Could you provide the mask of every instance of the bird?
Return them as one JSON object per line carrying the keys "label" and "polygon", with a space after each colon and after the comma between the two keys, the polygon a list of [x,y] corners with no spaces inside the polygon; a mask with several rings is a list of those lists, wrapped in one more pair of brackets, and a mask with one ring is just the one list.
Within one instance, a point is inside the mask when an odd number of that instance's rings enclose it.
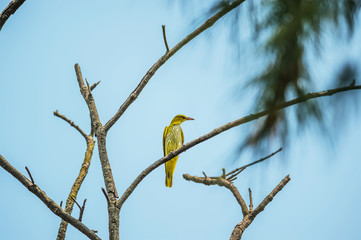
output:
{"label": "bird", "polygon": [[[174,151],[178,149],[183,145],[184,141],[184,135],[181,127],[180,126],[181,123],[188,120],[194,120],[193,118],[185,116],[186,115],[176,115],[171,122],[170,125],[165,127],[163,134],[163,146],[164,156],[168,155],[171,151]],[[173,158],[165,163],[165,186],[171,188],[173,183],[173,175],[176,165],[179,156],[178,155]]]}

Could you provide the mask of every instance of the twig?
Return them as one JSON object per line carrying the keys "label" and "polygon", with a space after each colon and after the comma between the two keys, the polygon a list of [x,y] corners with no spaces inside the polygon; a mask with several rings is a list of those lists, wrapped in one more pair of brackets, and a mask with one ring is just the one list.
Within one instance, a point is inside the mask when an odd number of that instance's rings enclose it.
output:
{"label": "twig", "polygon": [[228,181],[233,182],[238,178],[236,177],[232,177],[234,178],[229,177],[231,178],[227,178]]}
{"label": "twig", "polygon": [[71,196],[72,199],[76,204],[81,211],[81,209],[83,207],[81,207],[73,196]]}
{"label": "twig", "polygon": [[97,81],[99,82],[93,84],[90,88],[91,91],[93,91],[101,81]]}
{"label": "twig", "polygon": [[165,25],[162,25],[162,29],[164,42],[166,47],[166,52],[169,52],[169,49],[166,37]]}
{"label": "twig", "polygon": [[[243,166],[232,171],[225,175],[227,176],[231,175],[228,179],[231,179],[238,175],[240,173],[248,167],[261,162],[273,156],[279,152],[282,151],[282,146],[281,148],[269,155],[265,157],[251,163]],[[230,174],[234,174],[232,175]]]}
{"label": "twig", "polygon": [[205,178],[207,178],[207,176],[205,172],[203,170],[202,172]]}
{"label": "twig", "polygon": [[80,210],[79,219],[77,220],[82,221],[83,214],[85,209],[85,206],[87,199],[84,199],[83,204]]}
{"label": "twig", "polygon": [[60,207],[62,207],[63,201],[60,202]]}
{"label": "twig", "polygon": [[110,202],[110,200],[107,193],[106,194],[106,190],[103,188],[101,188],[102,191],[108,203]]}
{"label": "twig", "polygon": [[143,89],[158,69],[172,56],[179,50],[189,42],[201,33],[212,26],[214,23],[226,14],[237,7],[246,0],[235,0],[230,4],[226,6],[206,21],[198,28],[191,33],[170,50],[157,61],[147,72],[138,85],[129,96],[126,100],[120,107],[113,117],[104,125],[104,129],[106,133],[110,128],[111,128],[127,109],[135,100],[139,95]]}
{"label": "twig", "polygon": [[62,119],[68,123],[73,127],[74,127],[86,140],[88,136],[83,132],[81,128],[72,121],[63,115],[58,112],[58,110],[57,110],[53,112],[54,116],[56,116]]}
{"label": "twig", "polygon": [[252,192],[250,188],[248,189],[249,191],[249,196],[250,200],[249,211],[252,212],[253,210],[253,205]]}
{"label": "twig", "polygon": [[0,31],[5,23],[11,15],[15,13],[20,6],[26,1],[24,0],[12,0],[5,9],[1,12],[0,17]]}
{"label": "twig", "polygon": [[309,93],[305,95],[286,102],[280,104],[276,107],[243,117],[236,120],[223,125],[200,137],[196,139],[185,144],[180,148],[159,159],[142,171],[126,190],[121,197],[117,202],[117,207],[121,208],[123,204],[126,200],[132,193],[138,185],[147,175],[160,166],[174,157],[197,145],[202,142],[214,137],[221,133],[230,129],[246,123],[250,122],[267,115],[271,113],[288,107],[297,104],[304,102],[311,99],[320,97],[329,96],[341,92],[352,90],[361,89],[361,85],[354,86],[349,86],[313,93]]}
{"label": "twig", "polygon": [[45,192],[41,190],[38,186],[34,184],[30,181],[22,174],[15,168],[0,154],[0,166],[14,177],[20,182],[31,192],[39,198],[53,213],[68,222],[91,239],[100,240],[100,238],[91,230],[78,220],[67,213],[58,205],[51,199],[47,196]]}
{"label": "twig", "polygon": [[226,177],[226,173],[225,168],[222,168],[222,178],[225,178]]}
{"label": "twig", "polygon": [[87,78],[85,78],[85,79],[87,86],[88,90],[88,94],[91,94],[91,90],[88,80],[87,82]]}
{"label": "twig", "polygon": [[26,165],[25,168],[31,180],[32,184],[36,184],[35,183],[31,174],[30,171]]}

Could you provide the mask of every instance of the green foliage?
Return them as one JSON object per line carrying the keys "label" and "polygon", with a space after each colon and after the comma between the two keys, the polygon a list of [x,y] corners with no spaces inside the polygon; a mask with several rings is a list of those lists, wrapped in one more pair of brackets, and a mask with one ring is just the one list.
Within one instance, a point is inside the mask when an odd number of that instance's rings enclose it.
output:
{"label": "green foliage", "polygon": [[[249,26],[253,32],[254,38],[251,45],[255,43],[262,54],[258,56],[264,60],[262,67],[257,69],[257,74],[246,84],[253,89],[258,89],[258,98],[255,102],[254,109],[261,110],[273,107],[291,98],[298,97],[310,92],[315,79],[311,79],[309,72],[309,59],[305,57],[311,48],[316,55],[320,53],[325,33],[333,32],[338,39],[341,35],[350,38],[355,29],[355,19],[361,6],[361,0],[321,0],[317,1],[307,0],[249,0],[242,4],[241,9],[236,9],[227,16],[228,21],[224,21],[223,28],[228,28],[231,35],[230,40],[238,50],[240,45],[239,30]],[[250,130],[249,134],[241,146],[241,150],[245,147],[258,147],[268,145],[269,138],[274,136],[285,142],[289,134],[290,115],[281,110],[258,121],[254,129]],[[322,124],[324,110],[320,108],[317,102],[308,102],[299,105],[294,109],[298,127],[304,127],[310,120]],[[206,17],[234,1],[228,0],[220,0],[212,2]],[[244,24],[247,17],[251,25]],[[351,84],[352,78],[343,80]],[[248,46],[252,42],[247,42]],[[336,79],[336,84],[340,81]],[[353,73],[358,72],[354,69]]]}
{"label": "green foliage", "polygon": [[[256,104],[256,108],[260,109],[271,108],[287,100],[288,96],[298,97],[303,95],[311,90],[312,82],[307,67],[305,53],[306,49],[311,46],[316,50],[319,46],[322,33],[330,27],[337,29],[342,33],[342,27],[347,23],[349,33],[353,33],[355,25],[354,22],[356,13],[360,7],[360,2],[349,0],[345,1],[327,0],[314,1],[304,0],[264,0],[258,2],[258,8],[264,8],[265,16],[255,16],[256,34],[265,34],[268,36],[262,44],[264,47],[264,52],[268,57],[268,63],[258,76],[251,80],[250,84],[259,89],[259,98]],[[267,139],[273,133],[285,140],[288,134],[287,127],[288,123],[287,116],[282,110],[266,117],[250,135],[243,146],[254,146]],[[301,126],[306,123],[308,119],[316,119],[321,122],[323,113],[316,102],[307,102],[298,106],[295,110],[298,123]],[[351,82],[352,78],[347,81]]]}

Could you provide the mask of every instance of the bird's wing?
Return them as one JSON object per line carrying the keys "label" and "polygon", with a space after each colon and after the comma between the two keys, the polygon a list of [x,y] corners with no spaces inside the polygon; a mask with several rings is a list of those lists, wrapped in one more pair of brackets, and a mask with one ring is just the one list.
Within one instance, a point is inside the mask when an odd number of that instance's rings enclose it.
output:
{"label": "bird's wing", "polygon": [[163,148],[164,156],[166,156],[165,143],[166,135],[167,137],[169,127],[167,126],[166,126],[163,133]]}
{"label": "bird's wing", "polygon": [[183,146],[184,140],[184,136],[182,128],[181,131],[182,144]]}

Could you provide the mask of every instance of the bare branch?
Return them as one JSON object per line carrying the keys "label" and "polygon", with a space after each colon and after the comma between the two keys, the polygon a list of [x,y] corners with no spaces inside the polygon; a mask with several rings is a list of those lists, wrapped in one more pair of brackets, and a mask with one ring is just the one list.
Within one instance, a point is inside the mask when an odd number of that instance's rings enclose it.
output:
{"label": "bare branch", "polygon": [[234,174],[229,177],[228,178],[228,179],[232,179],[248,167],[261,162],[271,157],[281,151],[282,151],[282,148],[279,149],[271,154],[265,157],[251,163],[243,166],[232,171],[225,175],[228,176],[231,174]]}
{"label": "bare branch", "polygon": [[97,81],[99,82],[93,84],[90,88],[91,91],[93,91],[101,81]]}
{"label": "bare branch", "polygon": [[12,14],[14,14],[17,10],[25,1],[26,0],[12,0],[6,8],[1,12],[0,17],[0,31],[5,23],[9,18]]}
{"label": "bare branch", "polygon": [[87,199],[84,199],[83,204],[80,210],[79,219],[77,220],[82,221],[83,214],[85,209],[85,206]]}
{"label": "bare branch", "polygon": [[289,175],[287,175],[272,191],[257,207],[253,212],[252,214],[255,216],[259,214],[260,212],[264,210],[264,209],[273,199],[275,195],[283,189],[283,188],[291,179]]}
{"label": "bare branch", "polygon": [[165,29],[165,25],[162,25],[162,29],[164,42],[166,47],[166,52],[169,52],[169,49],[167,41]]}
{"label": "bare branch", "polygon": [[75,68],[77,79],[81,93],[88,106],[90,114],[91,122],[93,126],[92,129],[92,133],[94,130],[96,136],[98,140],[98,144],[99,156],[101,163],[103,174],[104,179],[107,192],[113,194],[116,199],[118,196],[116,188],[109,161],[106,149],[106,132],[104,131],[104,127],[102,127],[94,99],[90,91],[90,88],[87,87],[84,82],[79,64],[75,64]]}
{"label": "bare branch", "polygon": [[57,111],[59,110],[57,110],[53,112],[54,115],[62,119],[68,123],[78,131],[85,139],[86,140],[88,136],[83,132],[81,128],[72,121],[63,115],[62,115]]}
{"label": "bare branch", "polygon": [[286,184],[290,181],[290,178],[288,174],[273,190],[259,205],[255,210],[250,212],[247,216],[245,216],[241,222],[236,225],[234,229],[230,238],[230,240],[238,240],[242,238],[243,233],[248,226],[252,223],[255,218],[260,212],[264,210],[264,209],[272,200],[277,193],[281,191]]}
{"label": "bare branch", "polygon": [[120,208],[142,180],[150,173],[155,169],[160,166],[174,157],[191,148],[197,145],[202,142],[214,137],[223,132],[235,127],[252,121],[284,108],[310,100],[310,99],[328,96],[338,93],[352,90],[361,89],[361,84],[356,86],[349,86],[313,93],[309,93],[305,95],[283,103],[273,108],[264,110],[255,114],[251,114],[247,116],[243,117],[219,127],[204,135],[194,140],[187,143],[180,148],[175,151],[170,152],[168,155],[163,157],[156,161],[140,173],[123,194],[117,202],[117,207]]}
{"label": "bare branch", "polygon": [[19,181],[31,192],[39,198],[53,213],[68,222],[91,239],[100,240],[100,238],[91,230],[78,220],[67,213],[51,199],[47,196],[45,192],[41,190],[38,186],[34,184],[30,181],[22,174],[15,168],[0,154],[0,166],[8,172]]}
{"label": "bare branch", "polygon": [[158,60],[148,71],[134,90],[120,107],[116,113],[104,126],[104,130],[107,132],[115,123],[122,115],[126,110],[135,100],[139,95],[143,89],[147,84],[151,78],[160,67],[172,56],[179,50],[189,42],[201,33],[212,26],[216,21],[235,8],[246,0],[236,0],[222,9],[212,17],[210,18],[199,27],[181,41]]}
{"label": "bare branch", "polygon": [[88,81],[87,82],[87,78],[85,78],[86,84],[88,89],[88,93],[91,94],[91,88]]}
{"label": "bare branch", "polygon": [[63,201],[60,202],[60,207],[62,207]]}
{"label": "bare branch", "polygon": [[110,200],[106,191],[104,188],[101,188],[102,191],[108,203],[110,202]]}
{"label": "bare branch", "polygon": [[[87,139],[87,147],[82,165],[78,175],[72,187],[68,197],[66,203],[64,211],[69,214],[71,214],[73,209],[74,203],[75,202],[78,206],[79,207],[81,212],[82,212],[82,207],[76,202],[76,198],[82,184],[84,180],[87,175],[90,165],[93,152],[95,144],[95,141],[92,136],[87,136],[86,141]],[[57,240],[61,240],[65,239],[68,224],[66,221],[62,220],[59,227],[58,231]],[[79,215],[79,219],[81,222],[81,219]]]}
{"label": "bare branch", "polygon": [[208,177],[208,178],[193,176],[188,175],[190,174],[183,174],[183,178],[189,181],[192,181],[197,183],[201,183],[207,185],[216,185],[220,186],[225,187],[231,191],[239,204],[240,204],[242,211],[243,216],[246,216],[249,212],[246,204],[244,200],[238,190],[233,184],[233,183],[222,177]]}
{"label": "bare branch", "polygon": [[82,75],[81,70],[79,64],[75,64],[75,68],[77,79],[79,86],[81,94],[83,97],[88,107],[90,114],[91,121],[93,125],[95,133],[96,133],[99,127],[101,127],[100,119],[98,113],[93,96],[92,95],[88,88],[85,84]]}
{"label": "bare branch", "polygon": [[26,165],[25,168],[31,180],[32,184],[36,184],[35,183],[31,174],[30,171]]}
{"label": "bare branch", "polygon": [[81,207],[73,196],[71,196],[71,198],[76,204],[81,211]]}
{"label": "bare branch", "polygon": [[253,205],[252,192],[250,188],[248,189],[249,191],[249,196],[250,200],[249,211],[252,212],[253,210]]}

